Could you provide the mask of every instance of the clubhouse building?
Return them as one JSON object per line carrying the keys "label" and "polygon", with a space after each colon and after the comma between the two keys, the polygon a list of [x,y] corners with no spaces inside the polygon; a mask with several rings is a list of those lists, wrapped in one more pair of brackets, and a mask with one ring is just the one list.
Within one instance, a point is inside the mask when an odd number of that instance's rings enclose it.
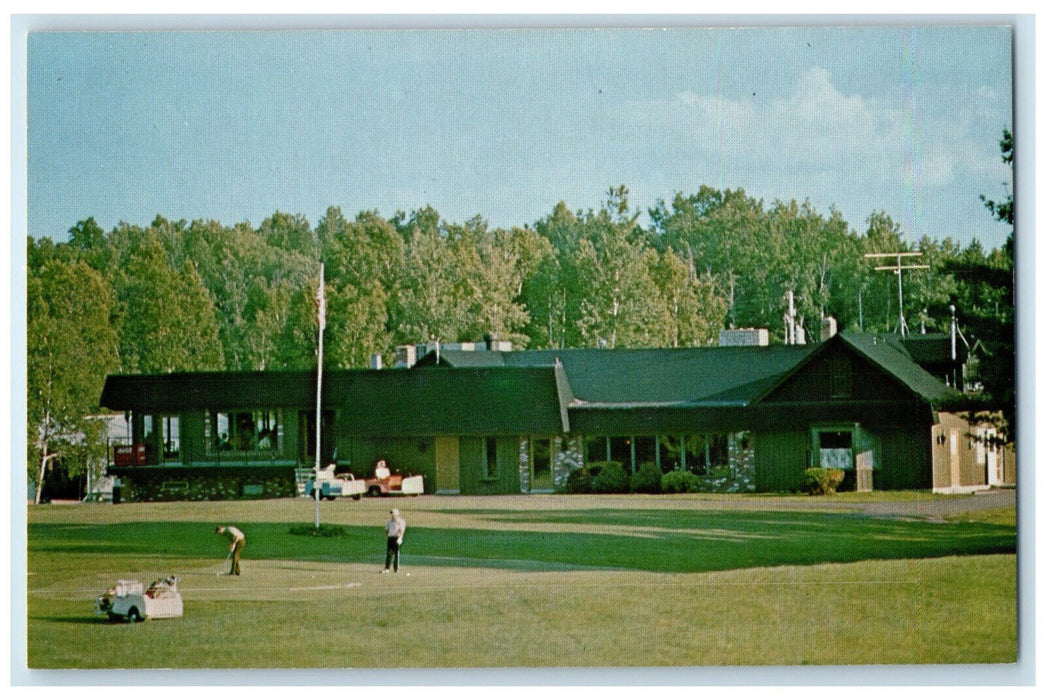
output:
{"label": "clubhouse building", "polygon": [[[513,351],[494,344],[425,349],[398,368],[325,371],[320,402],[321,460],[360,478],[371,477],[376,460],[385,459],[395,473],[424,475],[425,492],[482,495],[551,492],[562,488],[570,472],[587,464],[617,462],[632,473],[646,462],[669,470],[728,473],[747,491],[798,492],[807,467],[836,466],[847,473],[843,489],[967,491],[1015,483],[1014,455],[997,444],[991,428],[971,425],[948,408],[960,394],[951,386],[964,358],[947,357],[925,337],[840,333],[812,345],[738,345],[677,349],[581,349]],[[316,459],[316,372],[214,372],[109,376],[101,398],[102,407],[124,413],[130,440],[111,446],[108,474],[119,479],[125,500],[199,500],[293,496]]]}

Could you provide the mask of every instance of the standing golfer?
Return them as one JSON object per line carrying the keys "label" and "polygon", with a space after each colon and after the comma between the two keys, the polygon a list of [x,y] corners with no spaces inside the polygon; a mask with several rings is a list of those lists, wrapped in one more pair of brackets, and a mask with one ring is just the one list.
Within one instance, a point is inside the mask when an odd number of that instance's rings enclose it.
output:
{"label": "standing golfer", "polygon": [[389,573],[391,564],[393,572],[398,572],[399,564],[399,554],[406,528],[406,523],[397,509],[390,510],[390,518],[385,527],[387,536],[387,549],[385,567],[382,573]]}
{"label": "standing golfer", "polygon": [[240,576],[240,553],[245,544],[245,537],[243,532],[234,526],[230,525],[226,526],[219,526],[216,530],[216,534],[225,534],[230,540],[230,552],[232,556],[232,563],[229,575]]}

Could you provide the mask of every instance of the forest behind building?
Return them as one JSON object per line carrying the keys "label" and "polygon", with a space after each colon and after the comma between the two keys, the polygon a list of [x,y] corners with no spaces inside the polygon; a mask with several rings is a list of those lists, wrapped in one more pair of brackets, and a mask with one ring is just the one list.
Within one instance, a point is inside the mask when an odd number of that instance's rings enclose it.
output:
{"label": "forest behind building", "polygon": [[[883,262],[866,254],[920,252],[908,259],[928,267],[903,271],[904,314],[910,332],[948,332],[953,312],[968,344],[980,343],[981,402],[1013,419],[1014,245],[1012,231],[1004,247],[987,250],[976,240],[961,246],[954,237],[910,239],[886,213],[874,212],[856,226],[835,211],[818,212],[808,202],[762,201],[737,190],[702,187],[694,194],[679,193],[647,210],[644,225],[626,186],[611,187],[599,209],[573,210],[563,201],[537,222],[507,229],[490,227],[481,215],[460,223],[446,221],[430,206],[386,216],[370,209],[350,216],[334,205],[313,225],[302,215],[277,211],[257,225],[209,220],[172,221],[158,215],[148,227],[122,223],[105,232],[91,216],[76,223],[60,241],[28,239],[27,309],[28,457],[30,478],[53,456],[74,470],[101,441],[98,401],[106,374],[186,371],[315,369],[317,360],[317,294],[321,262],[324,267],[326,304],[325,369],[366,368],[377,354],[390,366],[398,344],[473,341],[488,337],[511,342],[513,349],[685,347],[715,345],[723,328],[767,328],[772,342],[784,342],[789,295],[809,341],[818,341],[822,319],[833,316],[839,329],[894,333],[899,323],[897,274],[874,269]],[[990,215],[1013,226],[1012,198],[999,202],[982,198]],[[1012,162],[1012,139],[1007,131],[1001,143],[1005,162]]]}

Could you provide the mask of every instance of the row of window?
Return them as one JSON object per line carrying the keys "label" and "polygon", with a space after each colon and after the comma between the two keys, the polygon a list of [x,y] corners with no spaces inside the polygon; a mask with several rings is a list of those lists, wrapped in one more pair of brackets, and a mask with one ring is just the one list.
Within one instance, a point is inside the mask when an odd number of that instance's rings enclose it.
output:
{"label": "row of window", "polygon": [[[632,437],[595,436],[585,438],[585,455],[587,463],[609,461],[616,462],[634,470],[644,463],[653,463],[664,471],[683,470],[701,473],[715,466],[727,464],[729,459],[729,437],[722,434],[691,434],[685,435],[636,436]],[[747,435],[742,434],[740,448],[747,448]]]}
{"label": "row of window", "polygon": [[[260,411],[220,411],[208,412],[204,425],[206,454],[210,455],[228,451],[269,453],[281,451],[283,446],[283,428],[280,412],[273,410]],[[133,430],[134,442],[144,444],[148,458],[156,457],[160,449],[165,460],[179,457],[181,450],[181,428],[179,415],[154,415],[146,414],[137,416]],[[314,436],[313,420],[307,426]]]}
{"label": "row of window", "polygon": [[[727,434],[674,435],[621,437],[617,436],[590,436],[585,438],[585,459],[587,463],[613,461],[633,470],[645,463],[653,463],[664,471],[684,470],[702,473],[715,466],[728,464],[729,440]],[[211,411],[206,414],[204,433],[207,455],[216,455],[231,451],[243,453],[282,453],[284,429],[281,412],[274,410],[256,411]],[[139,417],[138,430],[150,458],[155,457],[158,447],[166,459],[177,458],[180,452],[180,420],[176,415],[144,415]],[[853,436],[851,430],[818,430],[815,442],[820,451],[822,465],[852,460]],[[529,443],[531,477],[539,488],[547,480],[550,484],[553,455],[558,451],[558,439],[534,438]],[[483,478],[494,481],[499,477],[497,438],[489,437],[485,439]],[[303,436],[302,456],[314,455],[315,419],[309,412],[301,412],[299,428]],[[741,434],[739,447],[744,450],[748,445],[748,434]]]}
{"label": "row of window", "polygon": [[[591,436],[585,438],[585,463],[613,461],[634,472],[643,463],[653,463],[664,471],[685,470],[702,473],[715,466],[727,465],[729,458],[729,439],[727,435],[693,435],[637,436],[633,437]],[[532,488],[551,488],[553,455],[557,452],[559,439],[531,438],[529,444],[529,463]],[[483,479],[495,480],[499,477],[498,462],[498,440],[489,436],[485,441]],[[739,439],[739,448],[748,448],[748,434],[742,433]]]}
{"label": "row of window", "polygon": [[282,428],[277,410],[261,411],[209,412],[206,427],[205,440],[208,447],[208,454],[225,451],[256,452],[280,452],[282,445]]}

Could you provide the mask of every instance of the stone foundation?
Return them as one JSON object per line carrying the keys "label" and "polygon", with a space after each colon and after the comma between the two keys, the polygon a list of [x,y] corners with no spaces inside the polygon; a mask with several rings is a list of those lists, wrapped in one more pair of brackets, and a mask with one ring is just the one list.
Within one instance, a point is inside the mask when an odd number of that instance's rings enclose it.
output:
{"label": "stone foundation", "polygon": [[267,475],[263,477],[247,475],[208,475],[164,476],[137,475],[120,477],[121,489],[121,500],[137,502],[184,501],[251,500],[290,497],[297,496],[297,484],[292,472],[285,476],[279,475]]}

